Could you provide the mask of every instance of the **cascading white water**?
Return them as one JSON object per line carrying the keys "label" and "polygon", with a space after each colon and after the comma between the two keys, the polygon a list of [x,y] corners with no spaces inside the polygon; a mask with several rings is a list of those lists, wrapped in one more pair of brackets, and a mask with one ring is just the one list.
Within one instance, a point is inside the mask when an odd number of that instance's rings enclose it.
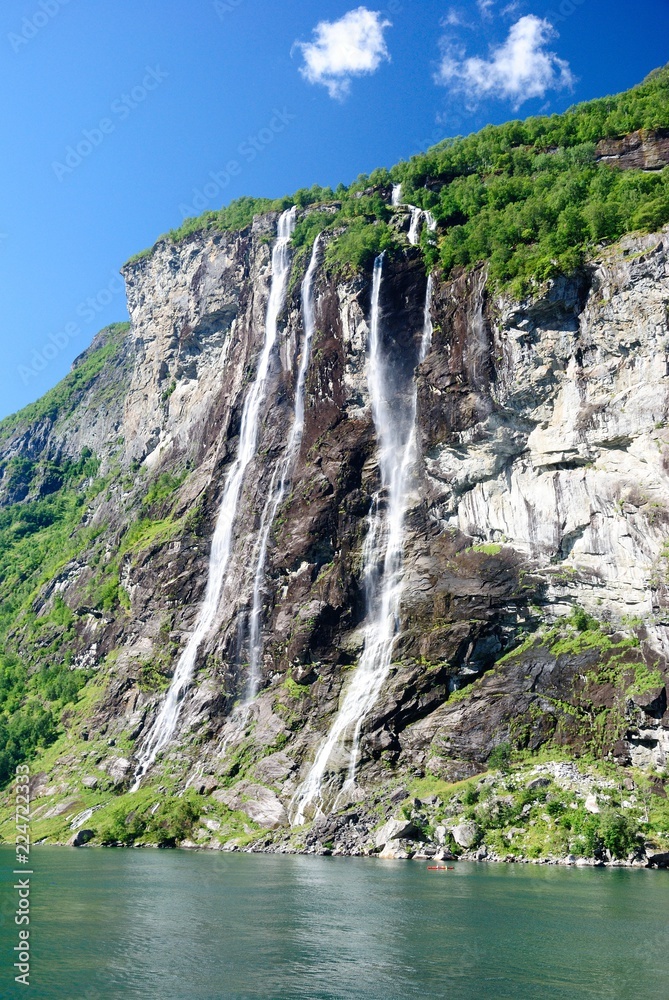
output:
{"label": "cascading white water", "polygon": [[314,288],[319,259],[321,237],[319,233],[315,241],[310,262],[301,289],[303,309],[304,339],[295,391],[294,417],[289,437],[281,459],[275,468],[270,485],[267,501],[262,516],[258,542],[250,626],[249,676],[245,700],[247,706],[256,696],[261,678],[262,640],[262,608],[268,544],[272,526],[285,495],[291,471],[301,445],[304,431],[306,381],[315,329],[315,303]]}
{"label": "cascading white water", "polygon": [[409,206],[411,211],[411,219],[409,233],[408,235],[409,241],[414,246],[418,244],[420,240],[421,224],[423,216],[423,211],[414,206]]}
{"label": "cascading white water", "polygon": [[289,244],[296,224],[296,207],[281,214],[272,255],[272,280],[266,316],[265,337],[254,382],[244,402],[237,456],[228,475],[219,511],[211,548],[206,592],[194,630],[179,660],[164,702],[156,718],[140,753],[132,791],[139,788],[142,779],[174,734],[185,695],[192,680],[199,648],[214,623],[230,557],[238,505],[245,473],[256,452],[260,414],[266,391],[271,358],[276,344],[278,319],[285,300],[290,270]]}
{"label": "cascading white water", "polygon": [[[435,219],[431,212],[419,208],[410,204],[405,205],[410,211],[410,226],[408,235],[409,241],[413,246],[418,245],[420,239],[422,222],[425,221],[429,231],[432,232],[436,231],[437,224]],[[393,185],[391,203],[393,207],[402,207],[401,197],[402,185]]]}
{"label": "cascading white water", "polygon": [[433,233],[436,229],[437,225],[435,218],[430,211],[420,209],[414,206],[408,206],[411,212],[411,219],[410,228],[408,236],[410,243],[415,246],[419,244],[420,240],[421,230],[423,221],[425,221],[429,231]]}
{"label": "cascading white water", "polygon": [[[367,605],[367,620],[364,648],[357,668],[346,692],[342,706],[304,782],[292,800],[293,825],[302,825],[309,807],[322,811],[324,781],[327,765],[335,748],[350,734],[351,746],[347,779],[338,798],[354,788],[361,730],[365,719],[376,701],[390,670],[394,643],[399,627],[399,614],[403,583],[402,570],[404,543],[404,522],[409,493],[411,476],[417,457],[416,419],[417,393],[415,382],[405,414],[400,413],[400,403],[391,397],[388,381],[389,361],[383,357],[380,333],[383,260],[383,254],[375,261],[373,285],[368,367],[368,381],[374,422],[377,434],[381,489],[373,498],[368,517],[368,528],[363,550],[363,580]],[[433,329],[430,312],[433,280],[429,277],[422,335],[418,363],[425,359],[431,343]]]}

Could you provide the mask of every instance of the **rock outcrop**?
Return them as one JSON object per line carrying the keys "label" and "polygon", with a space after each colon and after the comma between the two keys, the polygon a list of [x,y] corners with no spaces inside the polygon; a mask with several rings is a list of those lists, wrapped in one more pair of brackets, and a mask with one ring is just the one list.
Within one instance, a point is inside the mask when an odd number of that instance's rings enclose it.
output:
{"label": "rock outcrop", "polygon": [[669,165],[669,128],[639,130],[619,138],[601,139],[596,148],[597,161],[625,169],[659,170]]}

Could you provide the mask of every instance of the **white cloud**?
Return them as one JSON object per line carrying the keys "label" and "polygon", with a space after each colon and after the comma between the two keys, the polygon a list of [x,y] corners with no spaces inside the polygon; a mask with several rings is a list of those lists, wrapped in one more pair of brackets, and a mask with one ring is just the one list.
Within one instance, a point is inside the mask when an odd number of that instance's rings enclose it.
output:
{"label": "white cloud", "polygon": [[451,8],[443,20],[443,24],[454,27],[461,26],[464,24],[461,16],[455,8]]}
{"label": "white cloud", "polygon": [[516,109],[528,99],[545,95],[547,91],[572,87],[576,80],[567,62],[545,48],[546,44],[558,35],[550,23],[531,14],[521,18],[512,26],[504,43],[492,49],[488,60],[477,57],[465,57],[464,51],[457,51],[447,41],[443,43],[443,57],[436,81],[462,91],[472,100],[488,97],[510,100]]}
{"label": "white cloud", "polygon": [[477,5],[480,13],[483,18],[492,18],[491,10],[494,6],[496,0],[477,0]]}
{"label": "white cloud", "polygon": [[349,94],[352,77],[374,73],[384,60],[391,61],[383,33],[392,24],[379,13],[361,6],[334,22],[322,21],[317,24],[312,42],[296,42],[293,47],[301,50],[305,64],[299,70],[309,82],[326,86],[331,97],[341,100]]}

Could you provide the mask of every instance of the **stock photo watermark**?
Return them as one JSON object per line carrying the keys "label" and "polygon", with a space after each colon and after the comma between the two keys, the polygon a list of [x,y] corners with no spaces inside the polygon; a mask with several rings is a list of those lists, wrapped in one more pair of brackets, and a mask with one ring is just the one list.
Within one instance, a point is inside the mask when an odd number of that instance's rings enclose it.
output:
{"label": "stock photo watermark", "polygon": [[112,102],[110,108],[111,117],[107,116],[100,119],[96,126],[84,129],[78,143],[67,147],[62,161],[53,161],[52,166],[55,175],[60,182],[70,175],[104,142],[107,137],[115,132],[119,124],[129,118],[133,111],[147,99],[151,92],[155,91],[170,74],[158,67],[146,67],[146,72],[141,82]]}
{"label": "stock photo watermark", "polygon": [[226,15],[235,11],[246,1],[244,0],[214,0],[213,7],[219,18],[223,19]]}
{"label": "stock photo watermark", "polygon": [[12,953],[15,982],[30,987],[30,957],[31,953],[30,930],[30,901],[32,868],[30,858],[30,770],[27,764],[17,766],[15,782],[15,868],[12,874],[17,878],[13,888],[16,894],[16,908],[14,912],[14,922],[16,929],[16,935]]}
{"label": "stock photo watermark", "polygon": [[564,22],[582,6],[588,1],[586,0],[562,0],[557,10],[551,10],[547,12],[545,16],[554,26]]}
{"label": "stock photo watermark", "polygon": [[39,0],[36,11],[30,16],[23,17],[20,32],[12,32],[7,35],[8,41],[15,53],[17,53],[40,33],[60,12],[63,7],[69,4],[72,0]]}
{"label": "stock photo watermark", "polygon": [[[202,212],[221,194],[234,178],[242,173],[243,163],[233,158],[228,161],[222,170],[210,172],[208,181],[201,187],[193,190],[191,204],[182,204],[178,207],[183,218],[189,218]],[[268,125],[246,138],[238,147],[237,153],[247,165],[254,162],[297,117],[285,108],[281,110],[275,109]]]}
{"label": "stock photo watermark", "polygon": [[109,282],[95,294],[80,302],[75,311],[77,319],[67,323],[54,333],[49,334],[47,343],[40,349],[33,349],[29,364],[18,366],[18,373],[24,385],[28,385],[30,381],[44,371],[48,366],[71,342],[83,333],[83,324],[90,324],[106,308],[110,305],[114,298],[125,292],[125,284],[120,274],[113,274]]}

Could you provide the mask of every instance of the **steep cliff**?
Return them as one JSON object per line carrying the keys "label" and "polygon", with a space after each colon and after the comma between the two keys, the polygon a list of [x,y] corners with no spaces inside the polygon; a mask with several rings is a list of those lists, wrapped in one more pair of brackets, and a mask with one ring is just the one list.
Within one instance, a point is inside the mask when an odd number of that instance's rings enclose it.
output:
{"label": "steep cliff", "polygon": [[[292,221],[322,233],[308,254],[294,246],[266,374],[259,367],[267,335],[278,212],[261,214],[241,230],[203,229],[160,243],[124,268],[131,324],[103,331],[52,395],[0,426],[3,663],[3,781],[22,754],[33,758],[36,831],[52,839],[89,825],[100,840],[246,843],[273,829],[275,845],[371,852],[387,844],[373,830],[418,791],[429,799],[388,841],[433,838],[451,784],[501,766],[525,768],[566,756],[607,765],[639,787],[665,770],[669,751],[667,593],[669,582],[669,228],[601,243],[583,266],[536,283],[525,297],[490,278],[487,262],[425,274],[431,246],[429,214],[392,202],[388,184],[364,196],[381,199],[389,240],[373,315],[374,253],[352,268],[338,266],[334,256],[342,231],[329,204],[301,207]],[[321,747],[353,685],[370,644],[369,572],[383,579],[387,566],[369,561],[371,532],[390,532],[393,481],[384,476],[370,339],[373,318],[384,368],[382,396],[406,427],[407,469],[389,663],[354,732],[345,730],[324,763],[317,798],[299,799]],[[211,549],[227,484],[238,463],[250,392],[258,390],[258,425],[231,518],[231,546],[214,617],[203,632],[166,742],[144,772],[136,765],[153,734],[178,663],[199,625],[211,570]],[[254,595],[259,604],[258,675],[249,689]],[[292,439],[305,350],[304,424]],[[306,338],[305,281],[310,259],[313,337]],[[662,811],[642,829],[663,849]],[[290,822],[317,817],[313,832],[290,834]],[[259,545],[267,524],[267,551],[259,582]],[[281,466],[289,439],[296,442],[295,455]],[[626,156],[632,140],[605,153]]]}

